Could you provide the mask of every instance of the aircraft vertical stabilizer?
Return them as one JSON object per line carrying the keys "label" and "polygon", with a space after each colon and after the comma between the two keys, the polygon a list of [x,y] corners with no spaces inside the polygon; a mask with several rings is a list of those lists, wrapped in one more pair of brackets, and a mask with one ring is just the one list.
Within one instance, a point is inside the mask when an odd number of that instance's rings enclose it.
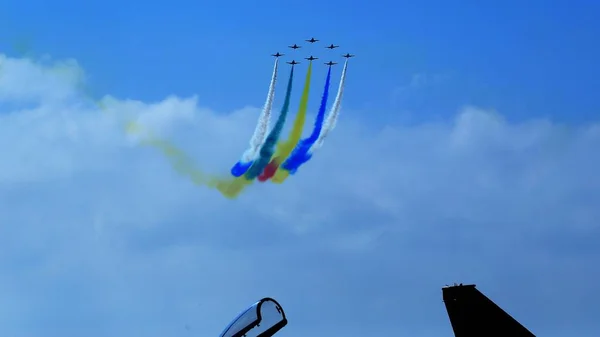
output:
{"label": "aircraft vertical stabilizer", "polygon": [[443,299],[454,333],[455,337],[507,336],[514,337],[536,337],[532,333],[481,292],[475,288],[475,285],[461,285],[442,287]]}

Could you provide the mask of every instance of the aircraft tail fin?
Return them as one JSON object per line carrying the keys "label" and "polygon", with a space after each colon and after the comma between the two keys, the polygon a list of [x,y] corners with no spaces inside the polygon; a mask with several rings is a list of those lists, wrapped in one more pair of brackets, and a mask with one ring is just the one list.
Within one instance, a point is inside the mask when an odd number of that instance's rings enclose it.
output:
{"label": "aircraft tail fin", "polygon": [[534,337],[536,336],[532,333],[481,292],[475,288],[475,285],[463,285],[461,284],[442,288],[443,299],[454,333],[455,337],[471,337],[490,336],[495,335],[500,336],[523,337]]}

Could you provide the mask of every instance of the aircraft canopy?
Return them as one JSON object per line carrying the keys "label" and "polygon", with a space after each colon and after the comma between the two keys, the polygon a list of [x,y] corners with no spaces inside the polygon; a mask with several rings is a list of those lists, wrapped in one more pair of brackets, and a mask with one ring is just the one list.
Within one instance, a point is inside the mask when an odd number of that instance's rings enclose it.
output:
{"label": "aircraft canopy", "polygon": [[274,335],[280,330],[287,325],[287,320],[284,311],[276,300],[269,298],[264,298],[249,307],[249,308],[241,312],[224,330],[219,337],[270,337]]}

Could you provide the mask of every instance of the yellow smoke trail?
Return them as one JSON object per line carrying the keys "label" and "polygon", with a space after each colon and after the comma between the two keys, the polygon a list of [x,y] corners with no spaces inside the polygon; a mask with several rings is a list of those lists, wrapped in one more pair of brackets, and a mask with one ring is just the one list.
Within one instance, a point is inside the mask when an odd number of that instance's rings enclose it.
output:
{"label": "yellow smoke trail", "polygon": [[11,51],[15,53],[17,57],[25,58],[29,58],[33,59],[33,44],[34,40],[31,34],[26,33],[22,33],[15,36],[15,37],[10,44]]}
{"label": "yellow smoke trail", "polygon": [[312,73],[312,61],[311,61],[308,68],[305,85],[303,91],[300,102],[297,116],[287,140],[279,143],[273,159],[279,165],[274,175],[271,180],[276,183],[282,183],[290,173],[280,168],[280,166],[283,162],[292,152],[300,140],[301,138],[305,122],[310,88],[310,81]]}
{"label": "yellow smoke trail", "polygon": [[271,177],[272,182],[280,184],[282,183],[289,177],[290,173],[289,171],[283,169],[279,169],[279,167],[272,178]]}
{"label": "yellow smoke trail", "polygon": [[[197,168],[192,159],[187,156],[183,151],[168,141],[158,137],[138,123],[132,121],[123,124],[123,128],[126,134],[135,135],[139,135],[143,137],[139,144],[151,147],[157,150],[165,156],[175,171],[181,175],[189,178],[191,182],[198,186],[204,186],[217,189],[222,195],[230,199],[235,199],[243,190],[248,185],[252,183],[242,177],[237,179],[223,178],[208,174]],[[107,113],[109,112],[107,104],[102,100],[95,100],[88,87],[83,87],[79,90],[94,103],[102,112]]]}
{"label": "yellow smoke trail", "polygon": [[[181,175],[189,178],[191,182],[198,186],[204,186],[216,189],[224,196],[230,199],[236,199],[246,186],[250,185],[253,181],[249,181],[242,177],[233,179],[231,178],[224,178],[208,174],[196,166],[191,158],[183,151],[167,140],[158,137],[138,123],[130,121],[124,124],[124,130],[126,134],[143,136],[140,144],[154,148],[165,156],[175,171]],[[102,111],[108,113],[107,105],[102,101],[93,100],[94,104]]]}
{"label": "yellow smoke trail", "polygon": [[248,180],[243,177],[231,178],[223,178],[207,174],[195,166],[190,158],[181,150],[166,140],[157,137],[147,130],[143,130],[142,126],[134,122],[129,122],[126,128],[127,134],[145,134],[141,144],[149,146],[154,148],[161,152],[169,161],[172,167],[180,174],[189,178],[195,185],[208,187],[217,189],[222,195],[230,199],[236,199],[246,186],[252,184],[252,180]]}
{"label": "yellow smoke trail", "polygon": [[272,182],[280,184],[282,183],[289,177],[290,173],[290,172],[284,169],[281,169],[281,165],[277,170],[274,175],[271,179]]}
{"label": "yellow smoke trail", "polygon": [[[137,123],[133,122],[130,122],[121,124],[126,134],[145,134],[144,139],[140,143],[154,148],[161,152],[169,161],[172,167],[180,174],[189,178],[194,184],[216,189],[222,193],[225,197],[232,199],[236,198],[244,189],[244,188],[252,183],[242,177],[234,179],[216,177],[205,173],[194,165],[192,160],[181,150],[169,142],[157,137]],[[81,75],[76,82],[76,89],[83,97],[94,105],[103,113],[110,113],[107,105],[103,100],[99,100],[95,98],[94,90],[84,83]],[[35,55],[32,52],[32,44],[30,38],[21,38],[13,44],[13,49],[19,56],[34,59]],[[54,68],[48,70],[44,68],[44,71],[50,72],[60,76],[65,75],[66,78],[70,73],[72,64],[68,62],[62,62],[54,65]]]}
{"label": "yellow smoke trail", "polygon": [[[210,178],[205,175],[200,170],[195,168],[191,160],[185,153],[168,142],[154,136],[148,131],[146,131],[146,137],[141,142],[141,144],[150,146],[157,149],[164,155],[169,158],[171,164],[176,171],[181,174],[190,178],[192,182],[198,185],[205,185],[210,182]],[[129,122],[126,127],[126,132],[129,134],[142,134],[142,127],[134,122]]]}
{"label": "yellow smoke trail", "polygon": [[[142,139],[139,144],[151,147],[157,150],[166,157],[170,164],[177,173],[190,179],[191,182],[198,186],[204,186],[217,189],[224,196],[231,199],[236,198],[250,182],[243,179],[236,179],[222,178],[205,173],[194,164],[192,159],[186,155],[183,151],[170,142],[160,138],[135,121],[129,121],[122,124],[123,130],[126,134],[135,135],[140,135]],[[93,99],[94,95],[88,86],[82,86],[78,90],[95,105],[98,109],[104,113],[110,113],[109,107],[104,100]]]}

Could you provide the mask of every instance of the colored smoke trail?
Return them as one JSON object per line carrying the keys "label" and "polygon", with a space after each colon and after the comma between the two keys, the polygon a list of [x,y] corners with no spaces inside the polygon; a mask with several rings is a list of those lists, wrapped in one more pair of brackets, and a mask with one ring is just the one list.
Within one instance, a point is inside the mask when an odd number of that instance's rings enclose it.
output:
{"label": "colored smoke trail", "polygon": [[130,122],[127,126],[126,130],[128,134],[140,134],[145,133],[145,139],[141,141],[141,144],[152,147],[160,151],[169,161],[172,167],[180,174],[189,178],[194,184],[211,188],[216,188],[224,196],[230,199],[235,199],[243,190],[246,186],[252,183],[242,177],[233,179],[221,178],[204,173],[193,164],[191,159],[182,151],[167,141],[156,137],[148,131],[143,132],[142,127],[134,122]]}
{"label": "colored smoke trail", "polygon": [[301,138],[305,122],[310,89],[310,83],[312,71],[312,61],[311,61],[308,68],[303,91],[300,102],[297,116],[289,135],[288,140],[282,142],[277,145],[277,150],[273,158],[258,177],[259,181],[263,182],[272,177],[278,169],[280,164],[289,156]]}
{"label": "colored smoke trail", "polygon": [[318,149],[323,146],[324,141],[328,134],[330,132],[335,128],[339,115],[344,88],[345,83],[348,60],[346,60],[342,72],[337,94],[329,114],[326,119],[319,137],[313,146],[309,149],[309,155],[311,155]]}
{"label": "colored smoke trail", "polygon": [[267,98],[260,115],[254,132],[250,142],[250,146],[244,153],[241,158],[231,169],[231,174],[236,177],[239,177],[245,173],[251,166],[253,162],[257,157],[261,146],[265,140],[266,135],[269,125],[270,117],[275,94],[275,87],[277,76],[279,58],[276,58],[274,67],[269,87]]}
{"label": "colored smoke trail", "polygon": [[284,104],[274,128],[270,132],[260,150],[259,156],[244,175],[244,178],[251,181],[255,179],[260,174],[271,159],[275,150],[275,146],[278,141],[288,113],[292,88],[294,70],[294,66],[292,66],[288,82]]}
{"label": "colored smoke trail", "polygon": [[[225,179],[207,175],[200,170],[194,167],[189,158],[181,151],[166,141],[158,139],[146,131],[147,140],[143,141],[142,143],[153,147],[162,152],[168,159],[173,167],[181,174],[189,177],[195,184],[215,188],[224,196],[230,199],[234,199],[243,191],[245,187],[253,183],[253,181],[269,162],[275,150],[275,145],[279,138],[284,125],[289,108],[294,72],[294,67],[291,67],[284,104],[276,124],[267,137],[259,152],[260,156],[255,161],[244,175],[240,177],[230,178]],[[128,127],[128,133],[140,133],[141,127],[132,122]]]}
{"label": "colored smoke trail", "polygon": [[300,141],[300,142],[293,151],[290,157],[282,164],[280,169],[276,171],[275,175],[272,177],[272,181],[276,183],[282,183],[286,180],[290,173],[294,174],[300,166],[312,158],[312,156],[308,153],[310,148],[317,140],[322,129],[324,120],[329,91],[331,75],[331,67],[330,65],[327,75],[320,105],[315,121],[313,130],[310,136]]}
{"label": "colored smoke trail", "polygon": [[[190,158],[185,153],[166,141],[158,138],[148,131],[145,131],[146,136],[144,140],[141,141],[141,144],[150,146],[160,151],[164,156],[168,158],[173,168],[179,173],[190,178],[193,183],[197,185],[203,185],[210,186],[215,179],[208,176],[195,167]],[[129,122],[126,128],[126,132],[129,134],[141,134],[143,131],[141,126],[134,122]]]}
{"label": "colored smoke trail", "polygon": [[231,199],[235,199],[243,191],[245,187],[250,185],[254,181],[245,179],[245,177],[239,177],[231,179],[232,178],[226,179],[216,179],[211,181],[211,187],[214,186],[224,197]]}

